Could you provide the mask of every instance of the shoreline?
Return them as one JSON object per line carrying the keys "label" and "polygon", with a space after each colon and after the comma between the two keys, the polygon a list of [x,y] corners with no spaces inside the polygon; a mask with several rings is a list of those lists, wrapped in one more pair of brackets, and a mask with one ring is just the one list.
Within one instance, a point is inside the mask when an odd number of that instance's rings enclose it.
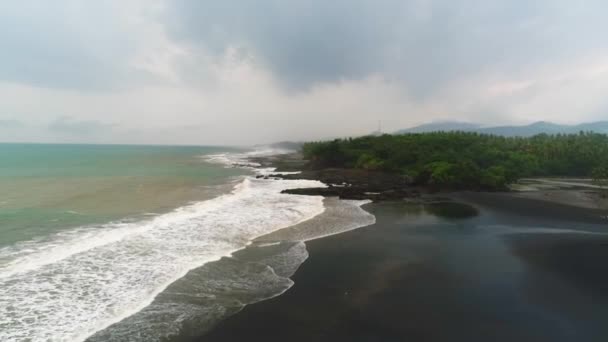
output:
{"label": "shoreline", "polygon": [[244,340],[252,336],[265,341],[421,341],[565,341],[580,340],[598,342],[607,340],[608,334],[605,318],[608,313],[608,236],[574,233],[502,232],[474,235],[467,229],[452,230],[465,222],[484,222],[485,212],[476,218],[452,221],[440,220],[441,229],[434,228],[437,220],[431,215],[404,211],[403,203],[382,202],[366,205],[366,209],[376,216],[377,224],[306,243],[309,257],[293,276],[294,285],[282,295],[269,300],[246,306],[242,311],[222,321],[207,334],[191,340],[208,342]]}
{"label": "shoreline", "polygon": [[[233,167],[243,167],[253,171],[253,175],[245,176],[235,187],[248,193],[258,188],[264,190],[257,198],[259,205],[271,206],[276,210],[283,210],[283,221],[302,214],[302,208],[294,208],[293,203],[321,201],[322,210],[277,229],[255,236],[245,246],[187,271],[184,275],[173,281],[152,299],[151,303],[104,329],[100,330],[88,337],[87,341],[97,341],[110,340],[116,335],[127,335],[132,327],[137,327],[137,322],[157,319],[155,315],[162,314],[165,318],[176,317],[167,321],[184,325],[175,336],[164,335],[170,340],[180,341],[193,335],[204,333],[219,321],[239,311],[244,307],[279,296],[287,291],[294,284],[290,278],[308,255],[303,242],[337,234],[371,224],[373,217],[359,208],[362,203],[349,201],[334,201],[320,197],[282,195],[279,191],[289,186],[320,186],[322,183],[311,180],[274,180],[267,176],[268,170],[263,166],[255,166],[248,160],[242,160],[241,156],[237,156],[235,163],[229,163]],[[283,199],[276,203],[265,203],[265,198],[260,198],[266,191],[276,200]],[[139,335],[153,338],[152,330],[139,327]],[[252,189],[245,187],[241,184],[252,184]],[[228,194],[233,197],[237,195],[234,190]],[[204,323],[196,327],[196,321]],[[275,223],[265,218],[266,223]],[[308,238],[302,238],[302,234],[307,234]],[[262,223],[255,224],[261,227]]]}
{"label": "shoreline", "polygon": [[549,198],[527,197],[518,193],[508,192],[498,192],[494,193],[484,192],[460,192],[452,193],[450,197],[456,200],[471,204],[485,209],[492,210],[500,209],[500,210],[521,216],[523,218],[532,222],[546,220],[553,222],[555,224],[569,224],[576,222],[603,225],[608,226],[608,221],[605,216],[608,212],[607,210],[591,208],[570,204],[566,204],[560,201],[554,201]]}
{"label": "shoreline", "polygon": [[[397,201],[381,198],[363,207],[376,217],[376,223],[336,235],[306,242],[309,257],[291,278],[295,284],[281,296],[246,306],[243,310],[221,322],[206,334],[190,341],[234,341],[254,337],[268,341],[399,341],[403,340],[450,341],[605,341],[608,335],[604,320],[608,313],[608,242],[606,220],[598,216],[599,210],[532,198],[521,198],[512,193],[455,192],[420,196]],[[547,227],[546,231],[530,227]],[[556,325],[556,319],[566,325]]]}
{"label": "shoreline", "polygon": [[[568,182],[563,179],[559,182],[551,180],[550,187],[545,184],[549,180],[542,178],[521,180],[528,185],[524,186],[536,189],[532,191],[498,191],[494,192],[457,190],[453,191],[444,191],[432,190],[427,187],[413,185],[412,180],[405,176],[387,173],[352,169],[338,169],[334,168],[310,169],[300,153],[291,153],[251,159],[265,167],[277,168],[275,173],[271,172],[264,178],[296,180],[316,180],[328,185],[324,188],[286,189],[283,193],[302,195],[318,195],[326,197],[337,197],[341,199],[368,200],[375,202],[390,201],[404,201],[421,204],[445,201],[459,201],[489,208],[503,206],[506,201],[514,212],[519,212],[530,217],[559,219],[567,221],[580,221],[589,223],[608,224],[608,199],[602,199],[597,192],[592,192],[596,187],[592,185],[583,185],[578,178],[579,183]],[[298,167],[301,173],[280,174],[284,171],[296,171]],[[547,206],[553,208],[546,211]]]}

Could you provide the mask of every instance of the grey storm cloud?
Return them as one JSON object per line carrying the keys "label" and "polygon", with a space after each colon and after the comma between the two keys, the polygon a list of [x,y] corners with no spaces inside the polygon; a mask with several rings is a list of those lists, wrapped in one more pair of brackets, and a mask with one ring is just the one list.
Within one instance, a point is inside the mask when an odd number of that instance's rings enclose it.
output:
{"label": "grey storm cloud", "polygon": [[[604,95],[608,85],[608,40],[604,36],[608,29],[608,2],[601,0],[258,0],[117,0],[95,1],[69,0],[0,1],[0,111],[3,119],[16,119],[26,125],[0,119],[0,140],[23,141],[160,143],[244,143],[291,139],[320,139],[324,137],[365,134],[374,129],[380,119],[387,132],[432,120],[463,120],[495,125],[545,120],[561,122],[604,119],[608,101]],[[56,117],[64,113],[74,116]]]}
{"label": "grey storm cloud", "polygon": [[[374,74],[406,84],[411,95],[428,95],[445,83],[482,70],[498,70],[508,73],[536,65],[562,61],[608,47],[608,41],[602,36],[608,29],[604,15],[608,10],[608,2],[597,0],[576,2],[565,0],[347,0],[252,1],[231,0],[173,0],[164,2],[165,12],[155,18],[173,40],[188,47],[199,47],[205,55],[223,56],[229,48],[239,48],[274,75],[287,90],[306,90],[317,84],[361,79]],[[53,2],[34,0],[0,3],[0,80],[45,87],[99,90],[149,81],[150,75],[129,65],[139,38],[120,31],[125,27],[116,14],[124,6],[119,2]],[[188,64],[183,73],[184,79],[207,74],[193,69],[206,69],[208,60],[202,58],[200,63]]]}
{"label": "grey storm cloud", "polygon": [[273,73],[282,84],[292,89],[306,89],[319,83],[358,79],[377,73],[387,78],[405,82],[413,95],[427,95],[444,83],[472,72],[490,68],[508,72],[542,63],[562,61],[593,49],[605,48],[608,44],[602,33],[608,29],[608,23],[603,17],[608,9],[608,3],[594,0],[579,2],[560,0],[515,0],[507,1],[485,0],[336,0],[280,1],[270,0],[248,1],[227,0],[221,1],[191,0],[178,0],[171,3],[168,30],[175,38],[199,45],[209,53],[221,55],[230,47],[244,48]]}
{"label": "grey storm cloud", "polygon": [[[133,77],[132,71],[125,65],[130,53],[129,42],[111,29],[113,25],[110,6],[106,6],[101,2],[89,2],[85,4],[74,2],[25,0],[17,2],[0,2],[0,80],[43,87],[86,90],[106,90],[124,82]],[[109,26],[99,26],[100,22]]]}

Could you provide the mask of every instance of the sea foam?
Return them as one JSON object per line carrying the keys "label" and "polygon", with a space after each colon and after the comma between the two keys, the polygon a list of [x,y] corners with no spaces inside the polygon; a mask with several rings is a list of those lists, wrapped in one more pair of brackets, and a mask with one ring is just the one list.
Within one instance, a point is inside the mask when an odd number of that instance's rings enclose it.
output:
{"label": "sea foam", "polygon": [[[41,241],[32,241],[0,250],[0,341],[82,341],[93,334],[138,312],[150,304],[158,294],[191,270],[230,254],[245,247],[255,238],[315,217],[324,211],[323,198],[316,196],[295,196],[280,193],[283,189],[324,186],[321,182],[304,180],[268,180],[249,177],[238,184],[231,193],[209,200],[192,204],[144,221],[111,223],[94,227],[84,227]],[[214,157],[225,163],[233,163],[235,159],[225,155]]]}
{"label": "sea foam", "polygon": [[[198,336],[211,328],[220,320],[237,312],[244,306],[279,295],[293,286],[290,278],[308,256],[304,241],[340,233],[374,223],[375,217],[360,208],[366,201],[343,201],[333,198],[280,194],[283,189],[326,186],[318,181],[263,179],[248,176],[239,182],[230,193],[205,201],[192,204],[161,215],[146,215],[144,220],[115,222],[99,226],[77,228],[41,240],[25,242],[0,250],[0,341],[147,341],[160,341],[175,336],[189,335]],[[251,169],[257,175],[277,174],[273,168],[262,168],[249,158],[286,152],[268,149],[253,152],[207,155],[202,157],[208,162]]]}

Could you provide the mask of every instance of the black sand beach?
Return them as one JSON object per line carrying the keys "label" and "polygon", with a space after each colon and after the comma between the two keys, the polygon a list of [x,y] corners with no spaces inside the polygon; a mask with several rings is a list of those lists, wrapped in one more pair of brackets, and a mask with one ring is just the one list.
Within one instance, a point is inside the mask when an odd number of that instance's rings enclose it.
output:
{"label": "black sand beach", "polygon": [[424,205],[389,202],[366,205],[366,209],[376,216],[377,224],[346,233],[308,242],[307,246],[310,256],[293,277],[295,285],[282,296],[248,306],[195,341],[542,341],[608,341],[608,236],[600,234],[608,231],[607,223],[592,218],[593,212],[568,211],[562,206],[553,206],[547,202],[524,205],[513,197],[493,197],[495,202],[467,194],[467,202],[497,204],[484,206],[476,205],[477,210],[455,204]]}

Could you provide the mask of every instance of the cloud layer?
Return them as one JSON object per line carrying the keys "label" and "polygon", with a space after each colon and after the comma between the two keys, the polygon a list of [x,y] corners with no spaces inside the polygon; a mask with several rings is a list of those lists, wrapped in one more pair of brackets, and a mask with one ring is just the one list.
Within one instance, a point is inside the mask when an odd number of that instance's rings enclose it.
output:
{"label": "cloud layer", "polygon": [[[24,141],[84,141],[88,135],[75,133],[95,131],[95,142],[218,144],[239,144],[363,134],[373,130],[380,119],[387,131],[427,121],[451,119],[496,124],[549,120],[561,122],[586,121],[607,118],[608,100],[603,93],[608,85],[608,42],[602,34],[608,31],[608,22],[603,19],[608,4],[598,0],[575,3],[563,0],[462,1],[434,0],[239,1],[155,0],[107,1],[100,3],[66,0],[52,2],[27,0],[0,4],[0,37],[4,51],[0,63],[0,130],[10,130],[2,122],[18,121],[24,125],[11,128],[13,139]],[[33,131],[26,126],[47,127]]]}

